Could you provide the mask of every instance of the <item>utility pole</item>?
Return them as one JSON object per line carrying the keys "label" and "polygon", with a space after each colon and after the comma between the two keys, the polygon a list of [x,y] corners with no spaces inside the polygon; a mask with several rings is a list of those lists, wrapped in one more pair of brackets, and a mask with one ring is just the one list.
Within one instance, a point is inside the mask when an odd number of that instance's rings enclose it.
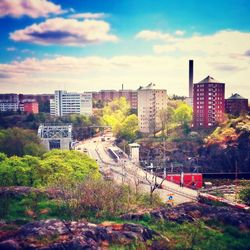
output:
{"label": "utility pole", "polygon": [[163,137],[164,141],[164,143],[163,144],[164,148],[163,152],[164,152],[163,160],[164,174],[163,176],[165,180],[166,178],[166,139],[164,135],[164,139]]}
{"label": "utility pole", "polygon": [[237,158],[235,161],[235,197],[237,203],[238,197],[238,171]]}

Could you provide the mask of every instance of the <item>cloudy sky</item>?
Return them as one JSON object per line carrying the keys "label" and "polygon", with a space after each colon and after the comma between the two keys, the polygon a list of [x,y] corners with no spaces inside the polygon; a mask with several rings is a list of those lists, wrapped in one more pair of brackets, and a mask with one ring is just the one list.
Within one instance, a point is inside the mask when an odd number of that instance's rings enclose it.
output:
{"label": "cloudy sky", "polygon": [[79,92],[104,89],[120,89],[123,83],[125,88],[134,89],[152,82],[156,83],[159,87],[167,89],[169,94],[188,95],[188,59],[195,59],[195,72],[194,79],[196,83],[209,75],[222,82],[226,82],[226,97],[236,92],[250,99],[250,0],[212,0],[208,1],[194,0],[53,0],[0,0],[0,93],[12,92],[23,93],[51,93],[56,89],[64,89]]}

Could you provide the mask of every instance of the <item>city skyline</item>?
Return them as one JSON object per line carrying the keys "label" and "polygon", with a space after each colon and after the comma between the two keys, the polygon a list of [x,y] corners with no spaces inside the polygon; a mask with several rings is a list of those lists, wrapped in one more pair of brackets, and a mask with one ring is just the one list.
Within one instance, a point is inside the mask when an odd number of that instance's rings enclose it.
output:
{"label": "city skyline", "polygon": [[148,0],[137,1],[127,0],[118,1],[112,0],[102,1],[98,0],[72,1],[68,2],[60,0],[14,0],[10,2],[6,0],[0,0],[0,9],[1,40],[0,47],[0,93],[52,93],[56,89],[81,92],[88,91],[97,91],[103,89],[121,89],[122,83],[126,89],[136,89],[140,86],[153,82],[160,88],[167,89],[168,94],[188,95],[188,59],[194,59],[194,83],[199,82],[208,75],[226,83],[226,99],[233,93],[238,93],[246,98],[250,98],[249,80],[250,46],[250,19],[249,15],[250,3],[245,0],[235,0],[205,3],[198,1],[159,1],[155,2]]}

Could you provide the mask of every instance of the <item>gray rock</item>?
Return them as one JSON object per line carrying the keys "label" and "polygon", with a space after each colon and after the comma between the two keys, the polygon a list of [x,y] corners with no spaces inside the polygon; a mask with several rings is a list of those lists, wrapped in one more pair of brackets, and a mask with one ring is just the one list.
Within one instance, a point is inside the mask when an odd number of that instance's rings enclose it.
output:
{"label": "gray rock", "polygon": [[19,244],[14,240],[10,239],[8,240],[7,240],[0,242],[0,250],[16,250],[20,249],[20,248]]}

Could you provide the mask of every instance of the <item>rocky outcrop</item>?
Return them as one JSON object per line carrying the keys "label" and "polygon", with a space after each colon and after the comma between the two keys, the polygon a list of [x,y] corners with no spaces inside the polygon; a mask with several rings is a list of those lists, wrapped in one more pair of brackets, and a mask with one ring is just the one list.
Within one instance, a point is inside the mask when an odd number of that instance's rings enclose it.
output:
{"label": "rocky outcrop", "polygon": [[61,194],[60,190],[50,188],[48,189],[41,189],[32,187],[22,186],[7,186],[5,187],[0,187],[0,198],[3,197],[11,197],[15,198],[19,197],[26,196],[33,194],[39,195],[43,195],[51,199],[56,198],[61,195]]}
{"label": "rocky outcrop", "polygon": [[[229,207],[223,206],[213,206],[205,204],[197,203],[186,203],[173,208],[172,207],[162,208],[157,209],[152,211],[146,214],[155,219],[163,219],[169,221],[173,221],[179,223],[188,222],[192,222],[198,219],[211,220],[216,220],[227,225],[229,225],[247,229],[250,229],[250,214],[246,212]],[[142,219],[145,214],[139,213],[130,213],[121,216],[122,219],[131,220],[138,220]]]}
{"label": "rocky outcrop", "polygon": [[158,235],[157,233],[143,226],[130,223],[122,224],[110,223],[103,223],[99,225],[88,223],[85,221],[80,221],[66,222],[55,219],[45,220],[29,223],[16,230],[14,230],[6,235],[0,235],[0,249],[35,249],[50,250],[61,249],[65,250],[78,249],[104,249],[112,244],[126,245],[135,242],[141,242],[146,244],[146,240],[152,240],[154,236]]}

